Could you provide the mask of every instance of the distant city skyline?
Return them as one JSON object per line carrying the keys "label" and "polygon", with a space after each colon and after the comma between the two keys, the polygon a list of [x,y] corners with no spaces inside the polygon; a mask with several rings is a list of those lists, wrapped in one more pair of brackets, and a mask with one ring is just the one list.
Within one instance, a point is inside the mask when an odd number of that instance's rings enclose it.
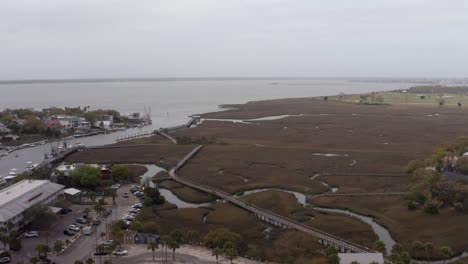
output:
{"label": "distant city skyline", "polygon": [[433,0],[358,0],[354,1],[284,0],[188,0],[170,1],[166,0],[114,1],[5,0],[0,2],[0,32],[3,37],[0,52],[0,80],[115,78],[141,78],[254,77],[394,78],[465,78],[468,65],[468,38],[465,31],[468,26],[468,2],[459,0],[449,2]]}

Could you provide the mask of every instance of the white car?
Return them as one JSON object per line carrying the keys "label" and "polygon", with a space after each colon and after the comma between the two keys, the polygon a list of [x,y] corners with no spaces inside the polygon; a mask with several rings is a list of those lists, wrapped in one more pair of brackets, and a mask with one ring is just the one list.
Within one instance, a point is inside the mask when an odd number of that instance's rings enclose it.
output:
{"label": "white car", "polygon": [[107,246],[111,245],[113,242],[113,240],[105,240],[104,242],[103,240],[101,244]]}
{"label": "white car", "polygon": [[10,263],[11,262],[11,258],[9,257],[2,257],[4,258],[0,258],[0,263]]}
{"label": "white car", "polygon": [[38,235],[40,234],[36,231],[29,231],[28,233],[27,231],[24,235],[24,237],[28,238],[32,238],[40,236]]}
{"label": "white car", "polygon": [[74,231],[79,231],[80,229],[80,227],[76,225],[72,224],[68,226],[69,230]]}
{"label": "white car", "polygon": [[121,256],[127,255],[129,253],[127,252],[129,251],[125,250],[119,249],[121,250],[115,250],[111,253],[114,255]]}

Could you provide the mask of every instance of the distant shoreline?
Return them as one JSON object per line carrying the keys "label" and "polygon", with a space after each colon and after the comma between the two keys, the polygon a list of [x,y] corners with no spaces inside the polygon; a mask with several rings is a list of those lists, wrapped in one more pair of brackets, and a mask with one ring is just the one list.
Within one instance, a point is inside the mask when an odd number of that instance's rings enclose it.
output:
{"label": "distant shoreline", "polygon": [[184,78],[168,77],[166,78],[83,78],[61,79],[38,79],[16,80],[0,80],[0,85],[34,84],[49,84],[72,83],[104,83],[127,82],[158,82],[181,81],[224,81],[247,80],[326,80],[346,80],[352,82],[369,82],[392,83],[399,83],[403,82],[416,83],[435,83],[440,79],[412,78],[387,78],[343,77],[188,77]]}

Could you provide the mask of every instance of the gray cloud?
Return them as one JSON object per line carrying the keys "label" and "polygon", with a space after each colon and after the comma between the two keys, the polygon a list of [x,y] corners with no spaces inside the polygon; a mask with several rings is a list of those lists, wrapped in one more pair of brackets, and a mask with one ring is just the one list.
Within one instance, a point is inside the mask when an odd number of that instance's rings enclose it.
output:
{"label": "gray cloud", "polygon": [[131,1],[102,0],[2,0],[0,4],[0,31],[2,38],[0,53],[0,79],[115,77],[268,76],[369,76],[466,77],[465,70],[468,65],[468,38],[465,33],[468,26],[468,2],[460,0],[443,1],[433,0],[358,0],[353,1],[281,0],[148,0]]}

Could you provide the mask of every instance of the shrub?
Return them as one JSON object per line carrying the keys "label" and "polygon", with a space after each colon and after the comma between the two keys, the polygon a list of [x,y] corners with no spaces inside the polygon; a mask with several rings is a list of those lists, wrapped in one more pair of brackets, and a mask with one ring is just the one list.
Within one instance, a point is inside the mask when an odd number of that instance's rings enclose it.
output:
{"label": "shrub", "polygon": [[435,199],[427,201],[425,205],[424,206],[424,212],[428,214],[434,215],[439,213],[439,209],[441,205],[441,202]]}

